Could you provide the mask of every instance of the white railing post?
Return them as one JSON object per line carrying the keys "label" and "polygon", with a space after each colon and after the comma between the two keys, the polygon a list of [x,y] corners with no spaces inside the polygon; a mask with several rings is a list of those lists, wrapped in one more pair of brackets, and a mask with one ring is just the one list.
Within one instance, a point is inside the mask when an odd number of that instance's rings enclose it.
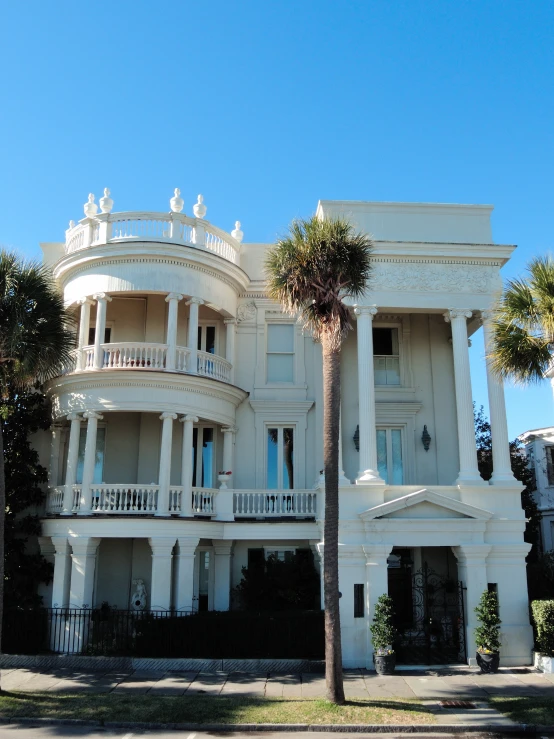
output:
{"label": "white railing post", "polygon": [[183,517],[192,517],[192,491],[193,469],[193,424],[198,422],[198,417],[190,415],[186,415],[179,418],[183,425],[183,434],[181,464],[181,483],[182,489],[181,508],[180,515]]}
{"label": "white railing post", "polygon": [[189,365],[188,370],[190,374],[198,374],[197,364],[198,350],[198,332],[199,310],[199,306],[205,303],[203,300],[192,296],[186,303],[189,308],[188,339],[188,347],[190,352],[189,357]]}
{"label": "white railing post", "polygon": [[206,221],[197,218],[195,224],[193,228],[193,241],[194,245],[204,248],[206,243]]}
{"label": "white railing post", "polygon": [[225,357],[231,365],[229,372],[229,382],[234,383],[235,348],[236,330],[236,326],[237,322],[235,318],[223,320],[226,327],[226,353]]}
{"label": "white railing post", "polygon": [[176,293],[169,293],[165,300],[168,304],[168,317],[166,343],[168,347],[166,356],[165,369],[170,370],[175,370],[176,362],[177,331],[178,323],[178,311],[179,301],[183,299],[183,295]]}
{"label": "white railing post", "polygon": [[87,419],[87,430],[83,468],[83,473],[80,504],[78,514],[81,515],[86,515],[90,514],[92,505],[91,496],[91,487],[93,482],[96,457],[96,449],[98,421],[102,420],[103,416],[95,411],[88,411],[84,413],[84,418]]}
{"label": "white railing post", "polygon": [[90,327],[90,309],[93,302],[89,297],[82,297],[76,302],[81,305],[80,313],[79,332],[79,339],[76,369],[82,371],[86,365],[83,348],[89,344],[88,338]]}
{"label": "white railing post", "polygon": [[94,350],[94,369],[102,369],[104,358],[104,352],[102,346],[104,342],[106,325],[107,311],[107,303],[113,299],[106,293],[95,293],[93,297],[97,302],[95,335]]}
{"label": "white railing post", "polygon": [[98,225],[98,237],[96,243],[103,244],[108,244],[112,236],[112,228],[111,217],[109,213],[102,213],[96,216],[96,221]]}
{"label": "white railing post", "polygon": [[81,416],[76,413],[70,413],[67,417],[71,424],[68,448],[63,505],[61,515],[71,515],[74,507],[73,488],[76,481],[80,435],[81,423]]}
{"label": "white railing post", "polygon": [[159,486],[156,516],[167,516],[169,513],[169,494],[171,467],[172,437],[173,429],[173,421],[177,418],[177,414],[168,412],[163,412],[159,418],[163,421],[162,431],[160,457],[159,476],[158,484]]}

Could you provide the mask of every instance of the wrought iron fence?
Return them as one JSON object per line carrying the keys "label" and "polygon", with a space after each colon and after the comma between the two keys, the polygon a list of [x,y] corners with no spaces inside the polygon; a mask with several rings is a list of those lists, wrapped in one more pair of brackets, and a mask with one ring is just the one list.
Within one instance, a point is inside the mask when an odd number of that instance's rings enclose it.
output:
{"label": "wrought iron fence", "polygon": [[240,611],[195,613],[191,611],[176,612],[166,611],[134,611],[110,609],[39,608],[35,609],[5,609],[3,625],[3,652],[10,654],[69,653],[104,656],[174,657],[234,659],[247,658],[291,658],[324,659],[324,619],[322,611],[303,611],[260,613]]}

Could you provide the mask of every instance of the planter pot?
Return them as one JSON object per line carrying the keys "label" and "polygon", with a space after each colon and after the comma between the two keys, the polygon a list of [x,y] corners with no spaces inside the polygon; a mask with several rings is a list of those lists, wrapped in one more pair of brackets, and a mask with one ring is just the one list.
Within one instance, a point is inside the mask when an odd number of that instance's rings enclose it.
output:
{"label": "planter pot", "polygon": [[538,652],[533,652],[534,660],[534,667],[542,672],[551,674],[554,673],[554,657]]}
{"label": "planter pot", "polygon": [[499,653],[484,653],[477,651],[476,656],[477,663],[480,668],[482,673],[495,673],[498,671],[500,658]]}
{"label": "planter pot", "polygon": [[391,654],[385,655],[380,655],[374,654],[373,659],[375,667],[377,674],[384,675],[390,675],[394,673],[396,664],[396,657],[395,653]]}

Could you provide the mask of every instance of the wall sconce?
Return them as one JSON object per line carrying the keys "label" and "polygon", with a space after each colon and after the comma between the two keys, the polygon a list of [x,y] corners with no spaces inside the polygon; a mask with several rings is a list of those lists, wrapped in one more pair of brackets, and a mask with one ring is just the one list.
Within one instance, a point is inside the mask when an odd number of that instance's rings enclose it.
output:
{"label": "wall sconce", "polygon": [[424,427],[421,438],[424,448],[426,452],[429,450],[432,438],[427,429],[427,425],[424,425]]}
{"label": "wall sconce", "polygon": [[355,446],[357,452],[359,452],[359,425],[357,425],[356,430],[354,434],[353,439]]}

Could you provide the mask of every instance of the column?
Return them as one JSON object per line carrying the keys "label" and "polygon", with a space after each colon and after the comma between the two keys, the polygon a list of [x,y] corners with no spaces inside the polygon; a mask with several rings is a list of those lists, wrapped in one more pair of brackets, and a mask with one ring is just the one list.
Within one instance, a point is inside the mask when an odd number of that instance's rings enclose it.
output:
{"label": "column", "polygon": [[73,487],[76,482],[81,422],[81,416],[76,413],[70,413],[67,417],[71,424],[70,431],[67,458],[67,462],[64,493],[63,507],[61,515],[72,515],[74,503]]}
{"label": "column", "polygon": [[381,544],[377,545],[365,545],[363,548],[366,559],[366,587],[365,598],[366,602],[365,606],[366,610],[367,638],[366,665],[366,669],[373,669],[373,646],[371,640],[371,635],[369,628],[374,616],[376,601],[382,595],[388,593],[388,557],[393,548],[393,544]]}
{"label": "column", "polygon": [[346,478],[343,466],[343,445],[342,422],[342,407],[341,409],[339,420],[339,460],[338,464],[339,468],[339,486],[351,485],[351,481],[347,478]]}
{"label": "column", "polygon": [[52,592],[52,608],[66,608],[69,603],[69,596],[71,572],[71,549],[67,537],[52,537],[52,543],[54,547],[54,566]]}
{"label": "column", "polygon": [[452,337],[458,434],[460,469],[456,485],[486,485],[478,472],[474,419],[468,346],[467,319],[472,316],[472,311],[466,310],[451,309],[444,314],[445,321],[450,322],[452,327]]}
{"label": "column", "polygon": [[157,537],[155,538],[149,538],[152,554],[151,590],[150,597],[150,610],[169,610],[171,606],[171,577],[172,553],[175,543],[175,539],[169,538]]}
{"label": "column", "polygon": [[226,482],[222,482],[220,488],[225,489],[228,487],[233,487],[232,480],[235,473],[234,466],[234,441],[237,428],[235,427],[222,427],[223,441],[223,458],[222,463],[224,472],[231,472],[232,474],[231,478]]}
{"label": "column", "polygon": [[181,484],[182,488],[181,507],[180,515],[184,517],[190,517],[193,515],[192,506],[192,492],[193,470],[194,461],[193,456],[193,427],[194,423],[198,423],[198,417],[190,415],[185,415],[179,419],[184,424],[183,429],[183,433],[181,463]]}
{"label": "column", "polygon": [[178,612],[187,613],[191,611],[193,607],[194,575],[195,553],[199,542],[199,538],[185,537],[179,537],[177,541],[178,542],[177,567],[177,591],[175,599],[175,607]]}
{"label": "column", "polygon": [[106,325],[107,309],[107,303],[113,299],[106,293],[94,293],[93,298],[97,301],[95,334],[94,351],[94,369],[101,369],[103,365],[104,353],[101,345],[104,343]]}
{"label": "column", "polygon": [[170,293],[165,299],[168,304],[168,317],[166,338],[167,348],[165,367],[168,370],[174,370],[176,366],[177,327],[178,323],[178,309],[179,301],[183,299],[183,295],[176,293]]}
{"label": "column", "polygon": [[165,412],[161,414],[159,418],[163,421],[162,430],[160,456],[158,486],[159,486],[156,512],[155,516],[165,516],[169,515],[169,496],[171,465],[172,443],[173,422],[177,417],[176,413]]}
{"label": "column", "polygon": [[365,616],[365,607],[363,617],[355,617],[355,585],[362,585],[365,592],[366,568],[366,558],[361,545],[348,545],[340,544],[338,558],[339,576],[339,588],[341,596],[339,601],[343,666],[348,667],[360,667],[360,662],[367,645],[367,626]]}
{"label": "column", "polygon": [[225,357],[231,364],[231,368],[229,374],[229,382],[234,384],[235,374],[234,370],[235,360],[235,350],[236,328],[237,322],[235,318],[223,320],[226,327],[226,350]]}
{"label": "column", "polygon": [[360,469],[356,484],[385,484],[378,474],[377,457],[377,446],[375,404],[375,389],[373,355],[373,344],[372,325],[373,317],[377,312],[377,306],[356,306],[354,312],[357,317],[358,386],[359,392],[359,449]]}
{"label": "column", "polygon": [[518,485],[521,489],[521,484],[515,478],[512,472],[503,381],[493,372],[489,356],[492,350],[493,334],[492,313],[488,311],[482,311],[481,316],[483,324],[489,405],[492,444],[493,472],[490,482],[493,485]]}
{"label": "column", "polygon": [[[38,536],[37,539],[41,554],[49,565],[51,565],[54,569],[55,561],[55,546],[50,536]],[[52,607],[51,591],[51,587],[50,583],[41,582],[38,586],[37,594],[42,597],[45,607]]]}
{"label": "column", "polygon": [[52,488],[58,486],[59,476],[59,462],[62,427],[59,423],[53,423],[51,426],[51,437],[50,460],[48,474],[48,485]]}
{"label": "column", "polygon": [[88,411],[84,413],[84,417],[87,421],[87,429],[83,469],[81,497],[78,515],[89,515],[92,505],[92,494],[91,489],[94,479],[94,472],[96,457],[96,448],[98,421],[102,420],[103,416],[95,411]]}
{"label": "column", "polygon": [[214,610],[219,611],[228,611],[230,607],[231,573],[232,549],[233,541],[213,540],[214,554]]}
{"label": "column", "polygon": [[467,545],[452,546],[452,550],[458,561],[458,577],[462,582],[466,589],[464,594],[466,642],[467,655],[470,664],[475,664],[475,658],[476,648],[474,634],[474,630],[478,624],[474,610],[478,603],[482,594],[488,587],[486,559],[491,549],[491,545]]}
{"label": "column", "polygon": [[79,328],[79,338],[76,370],[82,370],[86,368],[85,358],[83,348],[88,345],[88,341],[90,325],[90,309],[93,302],[89,297],[83,297],[76,302],[81,305]]}
{"label": "column", "polygon": [[197,374],[198,319],[199,313],[199,306],[205,303],[204,301],[195,297],[191,297],[186,303],[189,308],[188,339],[189,357],[189,362],[188,371],[193,374]]}
{"label": "column", "polygon": [[101,539],[83,536],[71,538],[72,556],[70,595],[70,608],[93,608],[93,596],[97,550]]}

